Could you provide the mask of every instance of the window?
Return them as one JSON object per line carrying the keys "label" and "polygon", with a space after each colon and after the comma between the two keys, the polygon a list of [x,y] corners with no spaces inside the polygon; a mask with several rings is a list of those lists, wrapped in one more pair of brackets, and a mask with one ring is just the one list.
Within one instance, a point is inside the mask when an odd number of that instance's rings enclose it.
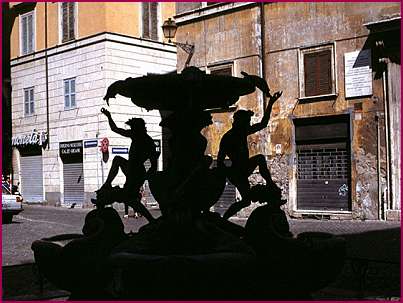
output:
{"label": "window", "polygon": [[300,50],[300,97],[305,98],[321,96],[334,95],[336,92],[336,82],[334,72],[334,50],[333,45],[327,45],[318,47]]}
{"label": "window", "polygon": [[75,78],[70,78],[72,79],[68,79],[64,80],[64,104],[66,109],[74,108],[76,105],[76,101]]}
{"label": "window", "polygon": [[73,2],[65,2],[61,3],[61,28],[62,36],[61,38],[62,42],[67,42],[75,39],[75,7],[76,4]]}
{"label": "window", "polygon": [[28,88],[24,89],[24,114],[27,116],[33,115],[34,113],[34,88],[32,87],[30,88]]}
{"label": "window", "polygon": [[[210,66],[207,69],[207,73],[214,75],[232,76],[233,74],[233,64],[231,63],[227,63],[229,64],[225,64]],[[219,108],[213,109],[208,109],[206,110],[212,113],[229,112],[233,112],[236,108],[236,106],[232,105],[233,106],[229,106],[229,108],[225,108],[217,109]]]}
{"label": "window", "polygon": [[210,67],[209,70],[210,70],[210,74],[215,75],[225,75],[232,76],[232,65],[227,65],[223,66],[215,67]]}
{"label": "window", "polygon": [[231,3],[233,2],[201,2],[201,7],[204,7],[202,8],[215,5],[220,3],[222,4]]}
{"label": "window", "polygon": [[20,38],[21,44],[21,54],[24,55],[34,52],[34,39],[35,41],[34,32],[35,28],[34,27],[34,12],[31,12],[21,16],[20,21],[21,25],[20,23],[21,32],[20,30],[21,40]]}
{"label": "window", "polygon": [[142,5],[142,37],[146,39],[158,40],[158,2],[143,2]]}

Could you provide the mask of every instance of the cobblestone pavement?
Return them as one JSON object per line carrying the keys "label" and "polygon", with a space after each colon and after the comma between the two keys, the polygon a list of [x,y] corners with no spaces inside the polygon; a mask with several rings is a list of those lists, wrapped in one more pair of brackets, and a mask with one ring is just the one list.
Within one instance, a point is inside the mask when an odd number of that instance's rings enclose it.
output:
{"label": "cobblestone pavement", "polygon": [[[290,227],[294,235],[304,232],[325,232],[345,237],[347,245],[347,259],[342,272],[335,282],[312,296],[316,299],[396,299],[400,297],[400,222],[358,221],[317,220],[309,219],[289,219]],[[13,223],[2,226],[2,265],[7,267],[3,268],[3,287],[15,288],[20,286],[9,284],[15,280],[21,279],[21,284],[31,283],[17,277],[18,271],[12,271],[13,268],[21,268],[21,275],[24,270],[32,271],[31,267],[23,266],[33,263],[33,255],[30,248],[32,241],[53,235],[65,233],[80,233],[85,216],[91,209],[71,209],[32,205],[24,205],[24,211],[14,218]],[[131,231],[135,232],[147,221],[143,218],[123,218],[126,232]],[[10,274],[8,286],[4,284],[6,272]],[[20,295],[22,290],[16,293],[8,292],[9,297]],[[152,210],[153,217],[159,217],[159,210]],[[236,219],[235,222],[241,225],[245,224],[246,220]],[[26,279],[31,279],[27,275]]]}
{"label": "cobblestone pavement", "polygon": [[400,296],[400,262],[401,258],[400,247],[400,222],[358,221],[330,221],[308,220],[290,220],[290,227],[294,234],[310,231],[326,232],[346,238],[347,258],[343,269],[336,281],[324,289],[314,294],[314,298],[319,299],[329,299],[333,298],[344,299],[398,299]]}

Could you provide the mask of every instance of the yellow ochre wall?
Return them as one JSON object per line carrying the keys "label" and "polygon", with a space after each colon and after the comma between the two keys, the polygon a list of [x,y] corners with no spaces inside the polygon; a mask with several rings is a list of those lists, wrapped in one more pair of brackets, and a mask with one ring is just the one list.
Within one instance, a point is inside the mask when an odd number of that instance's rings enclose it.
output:
{"label": "yellow ochre wall", "polygon": [[[123,2],[77,2],[78,7],[77,11],[78,17],[78,28],[77,39],[87,37],[98,33],[107,32],[117,33],[135,37],[140,37],[140,30],[141,2],[133,2],[129,3]],[[46,3],[37,3],[35,10],[35,51],[39,51],[45,49],[45,5],[47,5],[48,25],[48,47],[53,47],[62,44],[59,40],[59,15],[60,3],[54,3],[50,2]],[[11,59],[15,58],[20,55],[19,36],[19,26],[20,20],[17,16],[12,29],[11,38]],[[160,17],[161,15],[160,25],[162,25],[163,21],[175,15],[175,2],[160,2]],[[10,7],[17,4],[20,2],[11,2]],[[166,40],[161,37],[160,40]]]}

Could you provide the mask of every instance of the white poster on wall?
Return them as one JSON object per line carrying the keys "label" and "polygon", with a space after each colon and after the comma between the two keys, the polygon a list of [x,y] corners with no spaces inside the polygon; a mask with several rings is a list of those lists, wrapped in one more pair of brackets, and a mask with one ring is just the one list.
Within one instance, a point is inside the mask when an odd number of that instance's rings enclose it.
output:
{"label": "white poster on wall", "polygon": [[367,49],[358,51],[346,53],[344,54],[345,72],[345,92],[346,98],[365,96],[372,95],[372,78],[371,55],[371,50]]}

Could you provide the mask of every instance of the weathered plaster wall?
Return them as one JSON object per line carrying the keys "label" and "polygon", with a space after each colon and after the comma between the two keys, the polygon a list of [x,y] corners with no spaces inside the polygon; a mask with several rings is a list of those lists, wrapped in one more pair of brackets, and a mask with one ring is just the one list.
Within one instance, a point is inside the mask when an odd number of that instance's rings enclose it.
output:
{"label": "weathered plaster wall", "polygon": [[[289,117],[309,117],[339,114],[348,112],[352,113],[352,189],[353,215],[370,219],[378,219],[378,206],[377,131],[376,113],[380,115],[380,127],[379,132],[380,138],[381,180],[385,180],[385,149],[383,113],[384,109],[382,79],[373,80],[373,95],[367,98],[357,98],[346,100],[344,89],[344,53],[360,50],[365,47],[369,32],[363,24],[386,16],[395,14],[400,11],[400,5],[396,3],[373,3],[369,6],[363,3],[273,3],[266,6],[266,29],[267,69],[268,81],[274,87],[284,90],[279,109],[278,115],[274,115],[270,131],[271,137],[269,150],[273,151],[276,144],[283,143],[283,153],[292,154],[293,150],[293,142]],[[298,55],[298,49],[302,47],[319,45],[324,43],[334,43],[335,47],[336,89],[336,97],[321,101],[305,103],[299,100]],[[360,103],[363,109],[354,107],[355,103]],[[289,175],[293,175],[293,168],[289,165]]]}
{"label": "weathered plaster wall", "polygon": [[[180,25],[176,37],[178,41],[187,41],[195,44],[195,52],[190,64],[204,69],[214,64],[227,63],[233,63],[233,75],[241,78],[241,71],[257,75],[261,74],[260,70],[259,55],[260,48],[257,41],[260,40],[260,30],[258,31],[259,14],[256,7],[250,9],[238,11],[228,14],[224,14],[216,17],[204,19],[187,24]],[[204,130],[203,134],[205,135],[209,142],[206,153],[216,157],[218,152],[219,144],[221,138],[224,133],[231,128],[233,111],[226,113],[217,113],[213,114],[213,125]],[[239,101],[236,105],[238,109],[249,109],[255,112],[254,122],[260,121],[262,114],[262,99],[260,90],[247,96],[241,97]],[[259,134],[251,136],[248,139],[251,155],[264,152],[265,146],[259,135],[266,136],[263,131]],[[182,68],[186,59],[186,54],[182,51],[178,49],[178,68]]]}
{"label": "weathered plaster wall", "polygon": [[[279,182],[285,196],[292,202],[287,205],[291,212],[295,210],[296,193],[294,155],[295,151],[292,118],[347,114],[351,115],[352,184],[351,188],[352,202],[352,218],[378,219],[378,188],[383,189],[385,181],[385,174],[384,101],[382,79],[373,79],[373,96],[346,100],[344,89],[344,54],[367,47],[369,31],[363,24],[400,14],[400,3],[292,3],[280,2],[265,4],[265,41],[266,77],[272,91],[283,90],[283,95],[273,109],[270,125],[266,130],[248,138],[251,155],[261,152],[268,156],[273,178]],[[195,53],[190,64],[203,68],[211,64],[222,62],[234,62],[234,76],[240,76],[241,69],[256,74],[260,74],[260,16],[258,6],[225,13],[179,25],[177,41],[188,41],[196,44]],[[299,67],[298,56],[300,48],[333,43],[335,56],[336,94],[330,98],[308,102],[299,100]],[[203,132],[209,141],[208,153],[216,156],[220,138],[231,125],[231,113],[214,114],[214,124]],[[237,108],[248,108],[255,111],[255,122],[261,118],[262,101],[259,93],[241,99],[237,104]],[[184,52],[178,51],[178,68],[182,67],[186,58]],[[275,150],[281,143],[281,154],[277,156]],[[260,182],[255,177],[251,177],[251,183]],[[378,187],[378,172],[381,183]],[[380,163],[380,171],[378,171],[378,158]]]}

